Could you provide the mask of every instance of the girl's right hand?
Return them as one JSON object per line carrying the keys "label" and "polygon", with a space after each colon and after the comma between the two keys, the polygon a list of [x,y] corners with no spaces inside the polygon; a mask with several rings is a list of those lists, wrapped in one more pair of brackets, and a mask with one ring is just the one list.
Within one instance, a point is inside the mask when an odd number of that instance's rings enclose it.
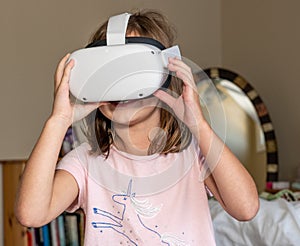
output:
{"label": "girl's right hand", "polygon": [[68,126],[77,121],[83,118],[95,109],[100,106],[100,103],[91,103],[82,105],[80,104],[75,104],[71,103],[69,96],[70,95],[69,88],[69,83],[70,75],[71,71],[74,66],[74,60],[68,61],[70,54],[67,54],[59,63],[57,67],[54,79],[55,83],[54,94],[54,101],[52,113],[51,117],[56,117],[64,121]]}

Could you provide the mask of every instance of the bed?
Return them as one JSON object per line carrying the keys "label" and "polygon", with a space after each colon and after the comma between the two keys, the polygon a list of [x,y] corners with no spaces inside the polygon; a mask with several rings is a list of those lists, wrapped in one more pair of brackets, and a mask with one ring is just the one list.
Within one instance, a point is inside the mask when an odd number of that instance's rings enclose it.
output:
{"label": "bed", "polygon": [[260,198],[260,208],[258,213],[253,220],[246,222],[240,222],[229,216],[215,199],[210,199],[209,204],[214,228],[216,241],[217,246],[243,246],[241,245],[250,246],[289,246],[291,245],[296,246],[300,245],[300,201],[287,201],[286,199],[280,198],[270,201]]}

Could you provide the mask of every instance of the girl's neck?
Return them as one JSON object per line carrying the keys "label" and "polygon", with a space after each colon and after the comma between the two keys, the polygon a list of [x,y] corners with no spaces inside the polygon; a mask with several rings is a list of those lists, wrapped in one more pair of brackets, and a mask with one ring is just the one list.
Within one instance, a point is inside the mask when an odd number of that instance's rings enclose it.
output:
{"label": "girl's neck", "polygon": [[128,126],[114,124],[113,127],[114,143],[115,147],[121,151],[131,154],[136,155],[148,155],[148,151],[151,141],[153,138],[153,129],[157,129],[160,125],[160,110],[155,110],[147,119],[139,123],[131,124]]}

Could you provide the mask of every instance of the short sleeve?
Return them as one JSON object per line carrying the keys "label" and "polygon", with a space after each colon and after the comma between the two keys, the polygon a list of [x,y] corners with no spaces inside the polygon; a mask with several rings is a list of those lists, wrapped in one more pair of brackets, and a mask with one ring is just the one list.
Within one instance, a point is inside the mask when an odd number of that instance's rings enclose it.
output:
{"label": "short sleeve", "polygon": [[76,181],[79,189],[78,199],[72,204],[70,206],[66,211],[69,212],[73,212],[80,208],[84,208],[85,204],[84,202],[86,182],[87,169],[86,168],[87,163],[88,147],[84,144],[83,144],[68,153],[61,159],[57,165],[56,169],[58,170],[62,170],[66,171],[72,175]]}
{"label": "short sleeve", "polygon": [[198,141],[193,137],[192,139],[191,146],[193,153],[196,157],[194,158],[197,160],[197,164],[199,168],[199,181],[202,182],[211,174],[211,170],[209,168],[207,164],[206,157],[203,155],[198,143]]}

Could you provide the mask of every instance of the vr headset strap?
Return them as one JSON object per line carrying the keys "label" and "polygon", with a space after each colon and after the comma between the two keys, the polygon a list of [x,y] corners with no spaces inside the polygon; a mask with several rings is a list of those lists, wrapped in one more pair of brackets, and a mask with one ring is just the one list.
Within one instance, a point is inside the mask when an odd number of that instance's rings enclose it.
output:
{"label": "vr headset strap", "polygon": [[107,31],[107,45],[118,45],[125,44],[125,39],[128,21],[130,17],[131,14],[127,13],[124,13],[122,14],[110,17],[108,22]]}

